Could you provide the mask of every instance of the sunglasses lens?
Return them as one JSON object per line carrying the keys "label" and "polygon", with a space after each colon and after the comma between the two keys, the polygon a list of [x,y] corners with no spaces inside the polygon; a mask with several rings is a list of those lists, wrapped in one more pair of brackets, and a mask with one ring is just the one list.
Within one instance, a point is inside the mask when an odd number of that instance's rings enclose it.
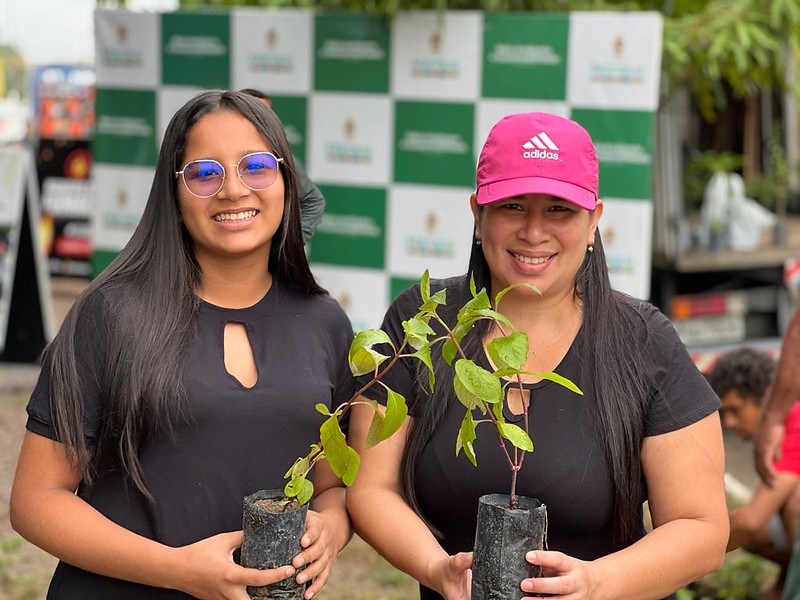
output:
{"label": "sunglasses lens", "polygon": [[224,177],[224,170],[221,164],[210,160],[199,160],[187,164],[183,173],[184,178],[187,188],[194,194],[204,197],[211,196],[217,193],[221,187]]}
{"label": "sunglasses lens", "polygon": [[270,153],[266,152],[256,152],[248,155],[242,158],[237,166],[239,174],[243,183],[253,190],[261,190],[265,189],[274,183],[277,177],[278,169],[278,163],[276,157]]}

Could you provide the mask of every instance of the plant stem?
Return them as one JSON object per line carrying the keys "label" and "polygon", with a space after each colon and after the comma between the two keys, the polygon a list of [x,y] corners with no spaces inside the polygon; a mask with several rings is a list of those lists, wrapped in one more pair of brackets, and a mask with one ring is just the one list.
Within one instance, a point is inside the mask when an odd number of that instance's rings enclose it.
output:
{"label": "plant stem", "polygon": [[[487,403],[482,401],[485,409],[495,429],[500,447],[505,455],[508,467],[514,474],[516,467],[515,463],[510,454],[503,438],[500,434],[497,425],[497,420],[490,406],[487,406]],[[451,329],[437,314],[433,315],[446,331],[447,335],[453,342],[459,354],[463,359],[468,360],[460,344],[455,338],[455,334]]]}

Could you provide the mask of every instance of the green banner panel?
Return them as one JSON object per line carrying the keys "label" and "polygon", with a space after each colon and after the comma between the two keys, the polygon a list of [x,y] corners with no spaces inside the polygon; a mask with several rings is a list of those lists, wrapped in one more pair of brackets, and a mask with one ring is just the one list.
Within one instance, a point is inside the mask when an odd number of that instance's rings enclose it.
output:
{"label": "green banner panel", "polygon": [[317,91],[333,91],[389,93],[389,30],[385,20],[373,16],[341,13],[343,14],[317,14],[315,21],[315,49],[314,86]]}
{"label": "green banner panel", "polygon": [[163,53],[162,82],[168,85],[187,85],[213,89],[228,89],[230,85],[229,62],[230,58],[230,19],[227,13],[167,13],[162,16],[162,49]]}
{"label": "green banner panel", "polygon": [[381,188],[361,188],[318,185],[326,200],[326,206],[322,221],[310,245],[309,262],[319,263],[383,269],[385,264],[386,206],[386,190]]}
{"label": "green banner panel", "polygon": [[474,130],[474,104],[410,102],[397,102],[395,117],[395,150],[394,181],[408,183],[422,183],[470,187],[474,186],[475,154],[473,150]]}
{"label": "green banner panel", "polygon": [[601,197],[650,200],[652,196],[652,172],[654,133],[654,114],[650,112],[636,111],[573,109],[571,118],[583,125],[592,136],[600,163],[599,186],[599,193]]}
{"label": "green banner panel", "polygon": [[482,97],[515,98],[549,100],[566,100],[567,62],[567,53],[569,34],[569,14],[517,13],[513,14],[486,14],[484,22]]}
{"label": "green banner panel", "polygon": [[97,88],[96,93],[96,103],[97,123],[96,134],[92,143],[93,161],[100,163],[155,166],[157,154],[156,131],[156,96],[154,91],[110,89]]}
{"label": "green banner panel", "polygon": [[92,258],[91,257],[92,278],[96,277],[115,259],[119,252],[103,250],[95,248]]}
{"label": "green banner panel", "polygon": [[300,96],[271,96],[272,105],[273,109],[282,122],[295,159],[306,165],[306,142],[307,134],[306,130],[307,116],[307,98]]}
{"label": "green banner panel", "polygon": [[394,300],[401,293],[413,286],[419,283],[419,279],[392,277],[390,281],[390,301]]}

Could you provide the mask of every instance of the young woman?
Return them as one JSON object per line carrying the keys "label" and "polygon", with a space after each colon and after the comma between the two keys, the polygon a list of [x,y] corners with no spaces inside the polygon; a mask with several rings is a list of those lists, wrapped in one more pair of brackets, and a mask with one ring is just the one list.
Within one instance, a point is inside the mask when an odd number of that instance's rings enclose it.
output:
{"label": "young woman", "polygon": [[263,586],[293,575],[297,567],[309,565],[296,576],[299,583],[313,579],[304,596],[309,599],[323,587],[336,554],[351,536],[341,486],[325,464],[316,468],[316,494],[299,555],[286,567],[262,571],[240,567],[232,557],[242,540],[242,497],[259,490],[283,487],[285,471],[319,434],[315,403],[340,404],[354,392],[346,358],[353,331],[343,311],[314,281],[303,250],[294,166],[283,128],[273,112],[245,93],[215,91],[199,94],[177,112],[166,129],[150,194],[139,226],[119,256],[79,297],[46,355],[40,378],[28,406],[29,417],[11,497],[11,523],[24,537],[60,559],[48,593],[48,599],[248,599],[246,586]]}
{"label": "young woman", "polygon": [[[548,508],[548,550],[527,553],[528,562],[544,567],[544,577],[520,581],[520,596],[531,598],[547,594],[570,599],[662,598],[720,565],[729,531],[723,483],[723,448],[716,396],[696,368],[667,319],[655,307],[611,290],[598,225],[604,206],[597,197],[598,165],[589,133],[573,121],[543,112],[506,116],[493,127],[479,157],[476,192],[470,199],[476,225],[469,268],[478,288],[485,287],[492,297],[511,283],[531,283],[541,294],[520,286],[503,297],[499,310],[530,337],[531,349],[525,368],[533,373],[553,370],[575,382],[585,394],[580,396],[550,381],[527,378],[522,402],[506,404],[506,420],[518,421],[527,410],[535,450],[525,461],[516,492],[541,500]],[[347,499],[355,530],[392,563],[421,582],[422,599],[468,600],[478,497],[488,493],[509,493],[510,473],[492,431],[479,429],[474,445],[478,468],[453,452],[464,408],[455,399],[450,368],[438,359],[435,392],[429,396],[418,384],[414,365],[393,368],[383,381],[409,399],[409,419],[395,436],[369,450],[364,445],[371,409],[355,407],[350,425],[351,437],[362,455],[360,471]],[[420,292],[414,287],[392,303],[383,325],[394,338],[402,337],[402,322],[419,310]],[[453,325],[456,311],[469,296],[468,275],[435,283],[447,289],[447,306],[440,314]],[[463,339],[466,356],[490,368],[484,346],[500,332],[478,325]],[[648,499],[654,530],[645,535],[642,503]],[[367,394],[381,400],[377,385]]]}

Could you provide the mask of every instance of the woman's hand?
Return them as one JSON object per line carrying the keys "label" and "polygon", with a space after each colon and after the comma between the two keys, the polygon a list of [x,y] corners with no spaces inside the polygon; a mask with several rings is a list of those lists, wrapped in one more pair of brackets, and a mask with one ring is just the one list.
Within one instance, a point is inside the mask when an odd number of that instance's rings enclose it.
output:
{"label": "woman's hand", "polygon": [[472,553],[463,552],[448,556],[434,564],[432,570],[432,580],[437,582],[436,589],[447,600],[471,600],[471,587],[472,573],[471,569],[473,557]]}
{"label": "woman's hand", "polygon": [[526,554],[526,560],[533,565],[538,565],[542,567],[542,577],[525,579],[521,584],[521,588],[524,592],[535,594],[531,596],[526,596],[521,600],[532,600],[546,594],[573,600],[585,600],[591,598],[591,593],[594,588],[591,581],[590,563],[576,559],[560,552],[552,551],[531,551]]}
{"label": "woman's hand", "polygon": [[258,587],[276,583],[295,573],[295,568],[289,565],[271,569],[262,570],[246,568],[236,564],[233,559],[233,552],[242,545],[243,531],[219,534],[177,549],[181,554],[181,563],[183,567],[179,589],[201,600],[250,600],[245,586]]}
{"label": "woman's hand", "polygon": [[326,523],[326,514],[309,510],[306,517],[306,530],[300,543],[304,550],[293,558],[292,565],[298,569],[307,565],[296,577],[297,583],[302,584],[308,581],[313,581],[304,594],[304,598],[308,600],[317,595],[329,578],[331,569],[341,545],[336,539],[333,532],[335,528]]}

